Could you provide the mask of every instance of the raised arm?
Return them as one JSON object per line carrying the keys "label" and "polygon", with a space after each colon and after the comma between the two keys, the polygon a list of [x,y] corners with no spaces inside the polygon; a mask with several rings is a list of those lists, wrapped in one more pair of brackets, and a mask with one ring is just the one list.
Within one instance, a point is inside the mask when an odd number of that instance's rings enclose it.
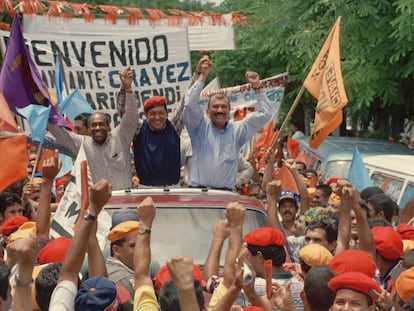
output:
{"label": "raised arm", "polygon": [[39,198],[39,203],[37,212],[36,225],[36,234],[38,239],[45,241],[49,239],[50,221],[51,207],[51,195],[54,179],[59,172],[61,166],[61,162],[58,158],[58,152],[56,149],[53,156],[48,158],[44,160],[42,169],[43,181],[40,191]]}
{"label": "raised arm", "polygon": [[111,196],[111,184],[105,180],[101,180],[92,186],[90,192],[90,204],[88,210],[90,218],[82,220],[69,246],[59,278],[58,283],[66,280],[78,285],[79,272],[82,265],[88,242],[91,233],[94,233],[92,223],[97,221],[97,218],[103,207],[107,202]]}
{"label": "raised arm", "polygon": [[303,182],[302,177],[299,173],[297,169],[295,160],[293,159],[285,159],[287,160],[283,160],[283,164],[288,168],[292,175],[295,181],[297,187],[299,191],[300,199],[301,197],[300,204],[300,215],[303,215],[309,208],[309,198],[306,184]]}
{"label": "raised arm", "polygon": [[210,250],[204,265],[203,274],[203,278],[206,282],[213,274],[218,276],[220,260],[221,253],[224,242],[230,235],[229,225],[227,219],[225,220],[221,220],[215,224],[213,231],[213,237],[211,243]]}
{"label": "raised arm", "polygon": [[135,133],[138,126],[139,117],[138,112],[137,101],[134,93],[132,87],[133,73],[130,67],[128,67],[119,72],[121,83],[121,89],[118,94],[117,101],[118,110],[125,111],[119,125],[113,130],[121,133],[124,144],[130,144],[133,138]]}
{"label": "raised arm", "polygon": [[152,280],[150,276],[150,263],[151,259],[150,238],[150,230],[151,230],[153,221],[155,217],[156,209],[154,204],[151,198],[147,197],[138,205],[137,210],[138,215],[140,222],[140,226],[142,226],[145,231],[137,236],[134,252],[134,260],[135,282],[135,290],[144,285],[152,286]]}
{"label": "raised arm", "polygon": [[98,225],[96,220],[91,225],[91,233],[88,240],[87,250],[88,256],[88,276],[90,277],[99,276],[103,276],[107,277],[108,275],[103,254],[98,242],[96,234]]}
{"label": "raised arm", "polygon": [[278,215],[276,198],[279,193],[281,192],[282,188],[281,189],[282,182],[279,180],[274,180],[267,184],[266,188],[267,204],[267,226],[274,228],[283,232],[284,231],[279,221]]}
{"label": "raised arm", "polygon": [[199,71],[198,79],[190,89],[185,101],[184,105],[183,116],[183,120],[184,124],[187,128],[190,131],[196,128],[204,118],[203,110],[199,103],[200,95],[202,90],[204,86],[204,83],[210,72],[213,66],[213,64],[210,60],[208,56],[203,56],[199,61],[198,65]]}
{"label": "raised arm", "polygon": [[230,229],[229,246],[226,255],[224,268],[223,273],[223,285],[227,288],[229,288],[233,282],[235,274],[235,266],[234,264],[239,253],[241,248],[242,242],[242,232],[243,226],[246,210],[240,203],[236,202],[232,202],[227,205],[226,212],[226,217],[228,221]]}
{"label": "raised arm", "polygon": [[192,311],[199,310],[199,306],[197,300],[195,292],[193,272],[193,260],[189,257],[174,257],[167,260],[167,266],[170,273],[171,278],[177,290],[179,301],[180,311]]}
{"label": "raised arm", "polygon": [[68,130],[62,127],[49,123],[48,124],[48,129],[52,135],[53,135],[57,142],[69,150],[70,153],[76,156],[78,153],[83,140],[85,138],[83,135],[79,135]]}
{"label": "raised arm", "polygon": [[10,281],[15,285],[13,301],[13,311],[29,311],[33,310],[32,301],[27,297],[31,297],[32,287],[33,283],[32,274],[39,248],[35,237],[26,237],[28,238],[19,239],[15,241],[7,246],[7,253],[9,257],[12,257],[11,261],[17,262],[18,266],[16,276]]}

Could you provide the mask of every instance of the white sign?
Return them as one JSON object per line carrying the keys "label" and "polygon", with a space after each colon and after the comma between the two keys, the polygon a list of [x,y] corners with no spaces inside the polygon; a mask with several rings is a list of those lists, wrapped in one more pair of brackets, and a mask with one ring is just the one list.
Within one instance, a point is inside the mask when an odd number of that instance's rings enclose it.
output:
{"label": "white sign", "polygon": [[[112,118],[111,122],[113,127],[119,124],[120,118],[116,109],[116,94],[120,87],[118,71],[128,66],[132,67],[134,74],[133,85],[140,108],[145,100],[154,95],[161,95],[167,97],[167,106],[170,111],[183,95],[191,77],[191,70],[186,29],[164,29],[164,30],[143,35],[127,36],[84,37],[80,36],[24,35],[33,60],[45,83],[50,90],[55,88],[55,62],[54,55],[61,52],[65,76],[70,90],[77,87],[86,98],[94,110],[103,111],[110,114]],[[10,33],[1,31],[1,43],[4,48]]]}

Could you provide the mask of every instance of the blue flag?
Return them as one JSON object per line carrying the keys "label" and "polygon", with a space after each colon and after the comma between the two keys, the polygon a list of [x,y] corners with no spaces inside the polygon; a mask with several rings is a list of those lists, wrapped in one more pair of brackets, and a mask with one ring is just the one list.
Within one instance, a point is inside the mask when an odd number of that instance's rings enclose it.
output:
{"label": "blue flag", "polygon": [[358,149],[356,146],[354,149],[353,156],[349,171],[348,179],[351,183],[359,192],[368,187],[374,186],[373,185],[373,183],[363,162]]}
{"label": "blue flag", "polygon": [[61,113],[63,112],[73,123],[75,118],[75,117],[81,113],[93,113],[93,109],[92,108],[85,98],[81,93],[77,87],[76,89],[71,92],[64,100],[59,106],[59,112]]}
{"label": "blue flag", "polygon": [[[47,107],[52,105],[47,88],[42,79],[30,55],[28,48],[26,47],[19,20],[17,13],[14,19],[10,35],[7,45],[0,74],[0,90],[4,95],[11,110],[15,112],[17,108],[22,108],[31,104],[36,104]],[[69,128],[69,126],[63,117],[57,113],[57,110],[53,107],[50,113],[50,123]]]}
{"label": "blue flag", "polygon": [[32,140],[37,141],[41,144],[43,144],[49,117],[51,110],[51,106],[46,107],[40,105],[32,104],[22,108],[16,108],[17,112],[26,118],[29,124],[30,129],[32,134]]}
{"label": "blue flag", "polygon": [[62,162],[62,166],[61,169],[55,178],[56,179],[60,178],[69,172],[71,172],[73,168],[73,162],[71,157],[67,155],[59,153],[59,160],[63,161]]}

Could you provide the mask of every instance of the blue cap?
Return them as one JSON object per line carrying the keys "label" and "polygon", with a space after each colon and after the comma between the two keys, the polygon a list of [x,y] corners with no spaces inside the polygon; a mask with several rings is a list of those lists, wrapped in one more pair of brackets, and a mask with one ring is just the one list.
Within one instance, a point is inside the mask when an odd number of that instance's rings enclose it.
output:
{"label": "blue cap", "polygon": [[131,209],[127,207],[124,207],[119,210],[112,213],[112,228],[123,222],[128,221],[138,221],[138,215],[136,209]]}
{"label": "blue cap", "polygon": [[280,206],[281,201],[287,199],[292,201],[295,203],[296,209],[299,205],[300,201],[300,196],[296,193],[288,190],[284,190],[280,192],[280,193],[277,197],[277,201]]}

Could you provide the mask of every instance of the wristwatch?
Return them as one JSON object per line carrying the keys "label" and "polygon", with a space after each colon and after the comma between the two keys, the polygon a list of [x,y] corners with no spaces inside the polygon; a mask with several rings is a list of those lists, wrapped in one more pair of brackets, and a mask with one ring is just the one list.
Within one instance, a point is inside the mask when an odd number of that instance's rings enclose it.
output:
{"label": "wristwatch", "polygon": [[84,215],[84,220],[91,221],[95,221],[97,218],[97,216],[92,215],[88,212],[90,211],[86,211]]}
{"label": "wristwatch", "polygon": [[151,233],[151,229],[146,228],[142,225],[140,224],[138,228],[138,233],[141,234],[149,234]]}
{"label": "wristwatch", "polygon": [[16,274],[14,280],[14,282],[15,286],[27,288],[31,288],[32,287],[34,282],[33,279],[31,281],[27,282],[25,282],[21,281],[18,275],[19,274]]}

